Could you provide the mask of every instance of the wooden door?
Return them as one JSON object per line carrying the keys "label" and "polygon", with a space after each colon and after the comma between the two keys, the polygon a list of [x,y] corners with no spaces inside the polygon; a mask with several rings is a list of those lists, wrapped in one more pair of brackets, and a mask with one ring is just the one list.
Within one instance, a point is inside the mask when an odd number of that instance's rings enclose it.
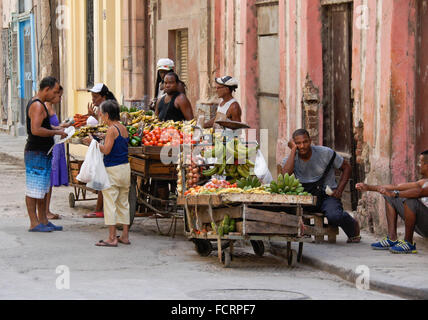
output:
{"label": "wooden door", "polygon": [[279,39],[278,31],[279,9],[278,1],[263,2],[259,1],[257,5],[258,37],[259,86],[258,95],[258,104],[260,115],[260,129],[267,129],[269,142],[268,153],[264,155],[270,170],[273,177],[277,177],[276,150],[278,135],[279,92],[280,70]]}
{"label": "wooden door", "polygon": [[357,171],[355,159],[355,142],[353,138],[353,123],[351,90],[352,58],[352,40],[353,8],[352,3],[344,3],[331,5],[323,6],[323,57],[324,79],[324,125],[323,129],[324,145],[330,147],[341,154],[344,158],[350,162],[353,168],[353,174],[349,184],[344,195],[344,204],[346,208],[355,210],[357,206],[358,196],[354,186],[357,180]]}
{"label": "wooden door", "polygon": [[422,152],[428,149],[428,115],[427,111],[428,91],[428,33],[428,0],[420,0],[418,3],[418,27],[417,50],[416,86],[416,102],[415,119],[416,137],[415,135],[416,143],[416,157]]}

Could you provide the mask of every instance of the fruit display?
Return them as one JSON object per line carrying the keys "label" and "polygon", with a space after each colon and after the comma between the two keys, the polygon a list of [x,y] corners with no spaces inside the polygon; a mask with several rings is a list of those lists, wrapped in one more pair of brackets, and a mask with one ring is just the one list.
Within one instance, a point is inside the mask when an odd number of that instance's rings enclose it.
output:
{"label": "fruit display", "polygon": [[108,127],[103,125],[99,125],[97,126],[88,126],[82,127],[78,130],[76,132],[73,137],[84,138],[90,135],[95,135],[100,134],[102,135],[108,132]]}
{"label": "fruit display", "polygon": [[303,187],[299,180],[292,174],[290,177],[288,173],[284,175],[280,174],[277,181],[272,181],[270,187],[270,192],[276,194],[297,195],[306,196],[310,194],[306,192],[305,192]]}
{"label": "fruit display", "polygon": [[255,176],[250,176],[246,178],[243,178],[237,182],[237,186],[242,189],[246,190],[250,189],[257,188],[261,187],[262,185],[259,179]]}
{"label": "fruit display", "polygon": [[235,193],[243,193],[243,189],[237,188],[237,184],[231,184],[230,182],[223,180],[219,180],[214,178],[207,183],[203,186],[196,186],[187,190],[184,195],[187,196],[187,195],[210,194],[214,194]]}
{"label": "fruit display", "polygon": [[257,147],[250,148],[241,143],[238,138],[236,138],[225,144],[220,139],[216,139],[214,148],[207,150],[202,154],[206,157],[213,157],[217,158],[217,163],[209,169],[203,171],[203,175],[209,177],[216,175],[225,175],[231,179],[231,184],[242,178],[248,178],[256,165],[248,158],[257,151]]}
{"label": "fruit display", "polygon": [[210,224],[214,234],[218,234],[221,237],[230,233],[236,231],[236,220],[231,218],[227,215],[226,214],[222,222],[217,227],[215,223]]}

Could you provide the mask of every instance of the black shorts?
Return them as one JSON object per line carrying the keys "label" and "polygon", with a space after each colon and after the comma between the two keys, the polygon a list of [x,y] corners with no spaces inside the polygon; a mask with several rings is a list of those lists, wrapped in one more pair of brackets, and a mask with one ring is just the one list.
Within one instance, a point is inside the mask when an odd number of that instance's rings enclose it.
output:
{"label": "black shorts", "polygon": [[421,201],[417,199],[413,199],[397,198],[384,197],[387,202],[392,205],[400,217],[404,220],[404,203],[408,206],[410,210],[416,214],[416,222],[415,231],[420,235],[424,237],[428,237],[428,209]]}

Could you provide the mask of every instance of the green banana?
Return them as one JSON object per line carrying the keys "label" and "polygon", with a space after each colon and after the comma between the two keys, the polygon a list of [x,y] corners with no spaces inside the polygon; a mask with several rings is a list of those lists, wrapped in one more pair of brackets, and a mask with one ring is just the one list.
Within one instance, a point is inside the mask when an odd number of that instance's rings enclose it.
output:
{"label": "green banana", "polygon": [[226,168],[226,163],[223,163],[220,167],[219,165],[217,172],[216,170],[217,175],[223,175],[224,172]]}
{"label": "green banana", "polygon": [[287,172],[284,176],[284,184],[285,186],[289,186],[289,183],[290,177],[288,173]]}
{"label": "green banana", "polygon": [[285,187],[284,179],[282,174],[279,174],[277,181],[278,185],[279,188],[283,190]]}
{"label": "green banana", "polygon": [[215,172],[216,174],[218,168],[216,166],[214,167],[213,168],[208,170],[204,170],[202,173],[203,175],[209,177],[215,175]]}
{"label": "green banana", "polygon": [[277,183],[273,181],[271,183],[271,189],[273,193],[279,193],[279,189]]}
{"label": "green banana", "polygon": [[242,166],[237,166],[237,170],[238,172],[241,176],[246,178],[249,177],[249,172],[245,170]]}

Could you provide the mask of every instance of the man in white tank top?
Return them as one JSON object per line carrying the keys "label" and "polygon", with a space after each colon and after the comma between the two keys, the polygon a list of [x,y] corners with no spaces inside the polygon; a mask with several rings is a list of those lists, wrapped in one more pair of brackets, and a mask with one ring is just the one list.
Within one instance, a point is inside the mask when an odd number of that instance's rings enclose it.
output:
{"label": "man in white tank top", "polygon": [[[407,183],[396,185],[373,186],[360,183],[355,186],[359,191],[372,191],[381,193],[385,196],[388,227],[388,236],[380,242],[372,244],[372,248],[376,250],[389,250],[393,253],[416,253],[416,245],[413,241],[413,233],[416,232],[424,237],[428,237],[428,149],[419,156],[420,175],[422,175],[422,179],[416,182]],[[398,215],[404,219],[405,223],[405,237],[403,242],[397,239],[397,217]]]}
{"label": "man in white tank top", "polygon": [[218,107],[216,116],[204,125],[205,128],[210,128],[215,127],[215,122],[218,121],[230,120],[232,121],[241,122],[242,111],[240,106],[236,99],[232,95],[238,87],[238,81],[230,76],[226,76],[224,77],[215,79],[216,85],[216,90],[218,97],[222,100]]}

